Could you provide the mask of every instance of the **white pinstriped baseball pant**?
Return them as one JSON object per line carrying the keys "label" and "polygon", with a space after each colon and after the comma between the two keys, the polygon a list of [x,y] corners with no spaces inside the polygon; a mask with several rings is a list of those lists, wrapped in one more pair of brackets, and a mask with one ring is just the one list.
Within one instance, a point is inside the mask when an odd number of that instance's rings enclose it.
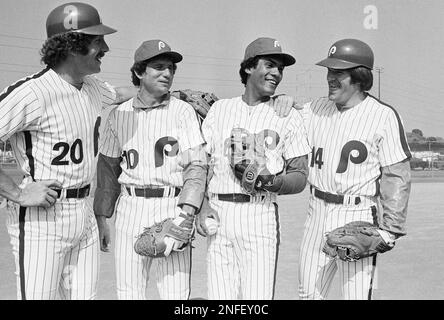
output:
{"label": "white pinstriped baseball pant", "polygon": [[14,203],[8,201],[8,211],[7,228],[10,235],[16,267],[17,287],[17,298],[24,300],[51,300],[56,298],[78,300],[87,300],[96,298],[99,267],[99,253],[98,230],[90,200],[84,199],[70,199],[58,200],[55,205],[47,209],[34,207],[30,208],[21,207]]}
{"label": "white pinstriped baseball pant", "polygon": [[134,244],[138,235],[146,228],[167,218],[173,218],[177,216],[177,205],[178,197],[147,198],[132,196],[123,191],[116,205],[116,220],[115,224],[116,234],[115,254],[117,285],[117,295],[119,300],[147,300],[146,292],[151,266],[154,261],[156,269],[156,282],[160,298],[164,300],[170,299],[177,300],[185,300],[189,298],[190,291],[191,249],[188,245],[184,251],[174,251],[167,257],[154,259],[138,255],[134,250]]}
{"label": "white pinstriped baseball pant", "polygon": [[213,300],[234,300],[240,298],[247,300],[272,300],[274,295],[276,268],[280,238],[277,204],[269,200],[260,202],[244,203],[233,202],[210,199],[210,206],[217,211],[220,219],[220,227],[215,235],[208,238],[207,266],[208,286],[208,299]]}
{"label": "white pinstriped baseball pant", "polygon": [[353,262],[345,262],[339,259],[329,257],[321,251],[325,243],[325,233],[353,221],[365,221],[374,223],[377,205],[367,198],[358,206],[349,206],[327,203],[310,194],[308,215],[306,219],[299,260],[299,298],[306,300],[318,300],[327,298],[335,274],[339,270],[342,297],[346,300],[358,300],[371,299],[372,289],[377,285],[373,281],[375,275],[376,257],[369,257]]}

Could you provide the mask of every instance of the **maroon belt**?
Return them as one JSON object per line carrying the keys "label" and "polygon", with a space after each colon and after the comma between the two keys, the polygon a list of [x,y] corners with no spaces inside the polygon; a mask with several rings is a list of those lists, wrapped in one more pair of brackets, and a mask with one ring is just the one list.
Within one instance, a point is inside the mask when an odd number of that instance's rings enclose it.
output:
{"label": "maroon belt", "polygon": [[[313,194],[313,188],[314,190],[314,196],[318,198],[323,200],[328,203],[341,204],[345,204],[344,201],[344,196],[342,195],[333,194],[326,192],[324,192],[311,186],[310,185],[310,190]],[[361,198],[359,197],[355,197],[355,203],[353,204],[357,205],[361,202]]]}
{"label": "maroon belt", "polygon": [[[130,195],[134,196],[147,198],[160,197],[164,197],[164,188],[134,188],[134,194],[132,194],[131,190],[132,189],[127,187],[126,189]],[[174,187],[174,195],[175,197],[179,195],[182,189]]]}
{"label": "maroon belt", "polygon": [[[90,191],[90,185],[89,185],[84,186],[84,187],[76,189],[66,189],[66,194],[65,198],[84,198],[88,196]],[[58,198],[60,198],[62,191],[61,189],[56,189],[55,191],[57,192],[58,196]]]}

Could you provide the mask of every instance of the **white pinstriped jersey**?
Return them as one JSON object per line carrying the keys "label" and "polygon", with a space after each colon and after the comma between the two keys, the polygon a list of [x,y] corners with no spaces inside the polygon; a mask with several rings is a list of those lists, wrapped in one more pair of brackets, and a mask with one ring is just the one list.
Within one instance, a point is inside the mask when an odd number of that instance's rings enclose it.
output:
{"label": "white pinstriped jersey", "polygon": [[211,154],[214,167],[214,174],[210,182],[208,189],[210,193],[220,194],[229,193],[244,193],[239,181],[233,174],[227,154],[230,145],[228,144],[232,128],[240,127],[247,130],[252,134],[265,134],[265,149],[267,160],[267,167],[273,175],[284,169],[284,160],[305,155],[310,151],[301,115],[292,109],[288,117],[279,117],[271,106],[265,103],[254,106],[249,106],[239,97],[234,98],[218,100],[213,104],[202,125],[202,131],[207,144],[207,152]]}
{"label": "white pinstriped jersey", "polygon": [[159,107],[152,109],[133,108],[133,98],[127,101],[111,111],[104,131],[100,153],[110,157],[118,157],[122,156],[123,160],[121,163],[122,173],[119,178],[119,184],[138,186],[171,186],[182,187],[183,183],[181,160],[180,156],[182,152],[200,145],[204,143],[196,114],[192,106],[183,101],[171,96],[170,101],[167,106]]}
{"label": "white pinstriped jersey", "polygon": [[397,163],[411,156],[407,142],[401,118],[393,108],[368,95],[361,103],[353,107],[342,111],[338,110],[334,103],[326,98],[321,98],[305,104],[302,113],[306,124],[309,142],[312,147],[312,152],[309,157],[309,175],[308,180],[310,184],[321,190],[336,194],[349,194],[373,197],[379,193],[378,181],[381,173],[380,168]]}
{"label": "white pinstriped jersey", "polygon": [[98,147],[98,130],[100,123],[99,117],[102,107],[112,104],[116,97],[114,89],[106,83],[101,81],[94,76],[85,77],[81,91],[64,80],[53,70],[48,68],[32,76],[20,80],[4,90],[0,97],[0,140],[10,139],[11,145],[20,167],[26,175],[38,180],[54,179],[62,183],[64,188],[74,188],[83,186],[91,182],[94,176]]}

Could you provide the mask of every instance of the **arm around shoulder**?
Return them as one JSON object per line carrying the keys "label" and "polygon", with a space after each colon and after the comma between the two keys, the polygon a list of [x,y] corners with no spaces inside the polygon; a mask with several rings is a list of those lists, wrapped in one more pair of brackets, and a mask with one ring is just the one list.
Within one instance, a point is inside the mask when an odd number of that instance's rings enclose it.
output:
{"label": "arm around shoulder", "polygon": [[116,92],[116,99],[115,104],[120,104],[134,97],[136,97],[138,92],[139,88],[135,86],[124,86],[120,87],[116,87],[114,88]]}

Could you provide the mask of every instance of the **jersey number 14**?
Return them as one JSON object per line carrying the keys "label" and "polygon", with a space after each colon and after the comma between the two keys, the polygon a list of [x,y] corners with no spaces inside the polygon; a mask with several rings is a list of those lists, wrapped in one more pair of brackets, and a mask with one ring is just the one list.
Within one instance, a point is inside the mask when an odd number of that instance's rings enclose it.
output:
{"label": "jersey number 14", "polygon": [[[367,147],[361,141],[353,140],[346,143],[343,147],[341,151],[339,163],[337,168],[336,173],[345,173],[348,167],[349,161],[355,164],[361,164],[367,159],[368,153]],[[310,167],[314,167],[316,164],[318,169],[322,169],[324,163],[323,158],[323,154],[324,148],[319,148],[313,147],[312,149]]]}

